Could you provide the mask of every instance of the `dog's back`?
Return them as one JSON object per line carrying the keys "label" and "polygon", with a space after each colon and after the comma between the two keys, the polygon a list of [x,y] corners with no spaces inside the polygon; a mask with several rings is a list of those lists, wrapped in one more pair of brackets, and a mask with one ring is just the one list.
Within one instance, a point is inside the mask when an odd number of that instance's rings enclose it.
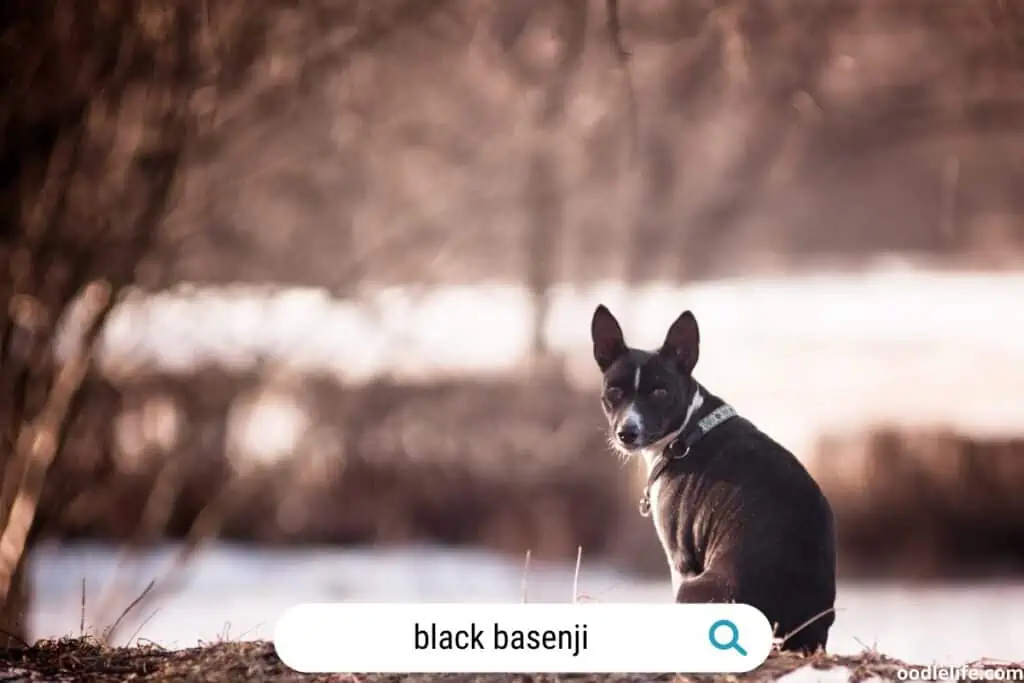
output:
{"label": "dog's back", "polygon": [[734,417],[714,429],[692,447],[687,456],[670,463],[658,502],[658,517],[666,523],[676,520],[676,529],[666,529],[666,550],[673,565],[697,576],[681,584],[676,599],[682,602],[709,602],[732,601],[750,604],[764,612],[780,637],[790,636],[783,647],[794,650],[812,650],[825,646],[834,617],[835,583],[835,533],[832,509],[816,482],[793,454],[741,417]]}

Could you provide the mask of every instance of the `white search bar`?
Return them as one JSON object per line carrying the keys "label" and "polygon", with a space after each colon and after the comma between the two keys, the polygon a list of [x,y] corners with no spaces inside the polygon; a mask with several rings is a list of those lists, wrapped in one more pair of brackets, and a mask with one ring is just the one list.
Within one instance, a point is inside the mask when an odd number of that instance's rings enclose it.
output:
{"label": "white search bar", "polygon": [[762,665],[772,649],[772,630],[765,616],[752,606],[740,604],[398,604],[324,603],[298,605],[285,612],[276,625],[274,640],[278,655],[287,666],[304,673],[743,673]]}

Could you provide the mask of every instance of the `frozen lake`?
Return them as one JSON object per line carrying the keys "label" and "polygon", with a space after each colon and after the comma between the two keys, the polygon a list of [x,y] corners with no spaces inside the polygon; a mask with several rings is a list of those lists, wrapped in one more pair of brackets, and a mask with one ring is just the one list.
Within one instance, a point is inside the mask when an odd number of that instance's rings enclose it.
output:
{"label": "frozen lake", "polygon": [[[169,647],[184,647],[228,637],[235,639],[271,639],[276,618],[293,603],[308,601],[451,602],[521,602],[523,586],[523,562],[491,554],[424,547],[387,550],[301,550],[271,551],[221,545],[211,547],[190,566],[182,590],[142,607],[123,629],[121,643],[134,634]],[[915,585],[911,583],[842,583],[830,648],[835,653],[855,653],[872,646],[889,655],[917,663],[962,663],[986,657],[1014,661],[1024,660],[1024,582],[1012,584]],[[113,621],[149,581],[160,576],[175,550],[167,546],[118,569],[115,551],[98,545],[58,546],[42,547],[33,567],[38,601],[30,620],[35,637],[73,635],[80,630],[82,578],[86,580],[86,626],[99,628]],[[587,561],[585,555],[579,581],[580,593],[594,600],[608,602],[657,602],[670,600],[669,583],[637,579]],[[574,567],[533,562],[527,578],[528,601],[569,601],[572,596]],[[123,585],[107,592],[116,575]]]}

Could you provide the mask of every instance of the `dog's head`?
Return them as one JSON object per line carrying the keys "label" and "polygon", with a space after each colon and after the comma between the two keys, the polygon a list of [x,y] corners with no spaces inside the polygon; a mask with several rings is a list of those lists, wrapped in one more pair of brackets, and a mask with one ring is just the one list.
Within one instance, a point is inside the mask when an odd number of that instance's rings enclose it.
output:
{"label": "dog's head", "polygon": [[699,356],[699,332],[696,319],[690,311],[683,312],[670,327],[660,349],[650,352],[631,348],[626,344],[619,322],[605,306],[601,305],[594,312],[591,325],[594,357],[603,375],[602,406],[608,420],[612,445],[625,455],[654,447],[662,447],[675,437],[698,406],[700,394],[692,374]]}

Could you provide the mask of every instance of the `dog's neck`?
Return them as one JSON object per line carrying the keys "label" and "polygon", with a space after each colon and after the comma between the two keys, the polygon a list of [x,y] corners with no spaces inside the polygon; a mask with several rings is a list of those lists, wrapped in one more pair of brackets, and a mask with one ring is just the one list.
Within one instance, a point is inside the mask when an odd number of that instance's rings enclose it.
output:
{"label": "dog's neck", "polygon": [[673,441],[677,439],[696,418],[705,402],[705,393],[699,383],[694,380],[694,393],[682,422],[679,427],[645,448],[641,452],[649,476],[657,461]]}

